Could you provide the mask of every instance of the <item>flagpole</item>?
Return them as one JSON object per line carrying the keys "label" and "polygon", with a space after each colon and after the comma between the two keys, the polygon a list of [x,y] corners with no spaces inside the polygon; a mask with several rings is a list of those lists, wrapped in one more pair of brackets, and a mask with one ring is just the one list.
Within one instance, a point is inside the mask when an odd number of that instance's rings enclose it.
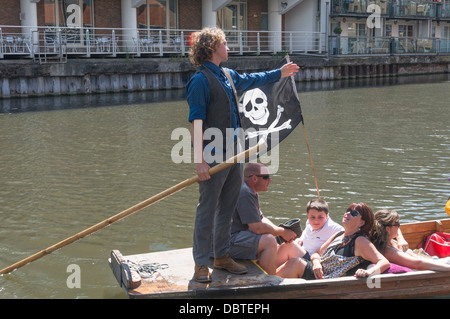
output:
{"label": "flagpole", "polygon": [[[319,198],[320,198],[320,194],[317,180],[315,172],[314,166],[308,140],[304,123],[303,117],[302,115],[302,120],[301,120],[303,128],[305,139],[309,155],[313,173],[314,178],[317,192]],[[291,79],[293,87],[295,92],[297,92],[295,82],[295,80],[293,76],[291,76]],[[286,54],[286,60],[289,64],[290,61],[289,56],[290,55]],[[297,93],[295,95],[300,104],[300,101]]]}
{"label": "flagpole", "polygon": [[318,196],[318,198],[320,198],[320,194],[317,180],[315,172],[314,165],[312,158],[311,152],[310,150],[308,141],[305,127],[304,123],[302,120],[302,124],[304,132],[306,143],[309,155],[312,168],[314,178],[317,192]]}

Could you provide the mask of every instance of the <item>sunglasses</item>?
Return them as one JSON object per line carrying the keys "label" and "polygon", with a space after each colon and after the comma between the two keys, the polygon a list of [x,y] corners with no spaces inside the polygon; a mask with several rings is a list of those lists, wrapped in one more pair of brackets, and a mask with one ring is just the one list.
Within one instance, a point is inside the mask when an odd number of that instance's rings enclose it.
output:
{"label": "sunglasses", "polygon": [[352,217],[357,217],[360,213],[358,211],[354,210],[348,210],[346,211],[350,213]]}
{"label": "sunglasses", "polygon": [[399,223],[395,223],[391,225],[386,225],[389,227],[391,227],[395,226],[400,227],[400,223],[398,222]]}
{"label": "sunglasses", "polygon": [[251,175],[247,177],[251,177],[254,176],[264,178],[262,179],[267,180],[271,177],[270,176],[269,174],[265,175]]}

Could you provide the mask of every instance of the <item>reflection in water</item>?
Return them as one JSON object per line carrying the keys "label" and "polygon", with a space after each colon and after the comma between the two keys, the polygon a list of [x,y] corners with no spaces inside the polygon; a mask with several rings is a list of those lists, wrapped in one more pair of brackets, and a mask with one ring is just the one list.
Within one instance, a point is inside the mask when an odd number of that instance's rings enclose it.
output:
{"label": "reflection in water", "polygon": [[[13,104],[20,100],[2,101],[2,110],[9,102],[9,111],[0,115],[0,213],[2,217],[0,228],[0,268],[6,267],[126,209],[192,176],[195,172],[192,164],[174,164],[171,159],[171,151],[177,140],[171,140],[171,131],[179,127],[189,128],[187,121],[188,106],[182,97],[185,92],[175,92],[174,98],[158,97],[165,102],[144,103],[149,93],[50,98],[39,104]],[[447,217],[444,207],[450,192],[450,129],[448,123],[448,95],[450,81],[430,84],[386,85],[378,87],[362,87],[353,89],[300,92],[303,114],[321,195],[330,205],[332,218],[339,222],[347,206],[354,201],[364,201],[375,210],[383,208],[395,209],[400,213],[403,222]],[[197,186],[192,186],[156,204],[92,235],[38,260],[0,279],[0,298],[124,298],[123,294],[106,263],[111,251],[116,248],[126,255],[191,246],[193,221],[197,197]],[[303,131],[298,127],[280,146],[277,167],[268,192],[259,194],[263,213],[277,223],[295,217],[306,218],[305,207],[308,200],[317,195]],[[66,282],[69,275],[66,268],[72,264],[79,265],[81,270],[81,289],[69,289]],[[19,112],[25,110],[54,110],[59,112]],[[27,101],[44,101],[39,98]]]}
{"label": "reflection in water", "polygon": [[[185,93],[184,89],[175,89],[173,90],[167,90],[145,91],[125,93],[105,94],[75,95],[66,95],[51,97],[39,97],[4,99],[0,99],[0,113],[8,113],[34,111],[63,110],[74,108],[87,108],[107,106],[136,104],[163,101],[165,102],[185,100]],[[335,81],[311,81],[297,82],[297,88],[298,92],[305,92],[322,91],[351,88],[361,88],[423,83],[434,83],[446,81],[450,81],[450,73],[444,74],[420,75],[411,76],[358,78]]]}
{"label": "reflection in water", "polygon": [[8,113],[21,112],[38,111],[65,110],[75,108],[88,108],[110,106],[124,105],[162,101],[167,102],[171,101],[182,100],[185,95],[185,91],[181,89],[175,90],[168,90],[146,91],[125,93],[103,94],[75,95],[69,95],[38,97],[20,98],[6,99],[0,100],[0,113]]}

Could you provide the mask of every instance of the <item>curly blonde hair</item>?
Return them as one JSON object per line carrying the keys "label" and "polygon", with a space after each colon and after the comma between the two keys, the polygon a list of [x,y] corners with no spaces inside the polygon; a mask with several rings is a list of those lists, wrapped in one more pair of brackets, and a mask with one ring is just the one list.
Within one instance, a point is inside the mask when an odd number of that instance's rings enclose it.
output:
{"label": "curly blonde hair", "polygon": [[192,64],[196,67],[201,66],[205,62],[211,59],[213,53],[216,49],[219,44],[225,40],[225,34],[221,29],[217,28],[205,28],[200,31],[192,33],[192,45],[189,53],[189,57]]}

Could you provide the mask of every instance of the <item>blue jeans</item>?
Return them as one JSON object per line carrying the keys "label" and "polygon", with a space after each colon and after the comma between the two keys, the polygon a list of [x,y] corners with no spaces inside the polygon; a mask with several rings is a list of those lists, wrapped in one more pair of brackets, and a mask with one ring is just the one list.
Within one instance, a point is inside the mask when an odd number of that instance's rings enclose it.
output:
{"label": "blue jeans", "polygon": [[214,257],[219,258],[225,256],[229,251],[231,221],[232,215],[235,209],[240,192],[243,172],[243,164],[239,163],[230,166],[212,175],[210,180],[199,182],[199,201],[196,212],[193,241],[193,255],[196,266],[207,265],[211,251],[211,247],[213,247]]}

